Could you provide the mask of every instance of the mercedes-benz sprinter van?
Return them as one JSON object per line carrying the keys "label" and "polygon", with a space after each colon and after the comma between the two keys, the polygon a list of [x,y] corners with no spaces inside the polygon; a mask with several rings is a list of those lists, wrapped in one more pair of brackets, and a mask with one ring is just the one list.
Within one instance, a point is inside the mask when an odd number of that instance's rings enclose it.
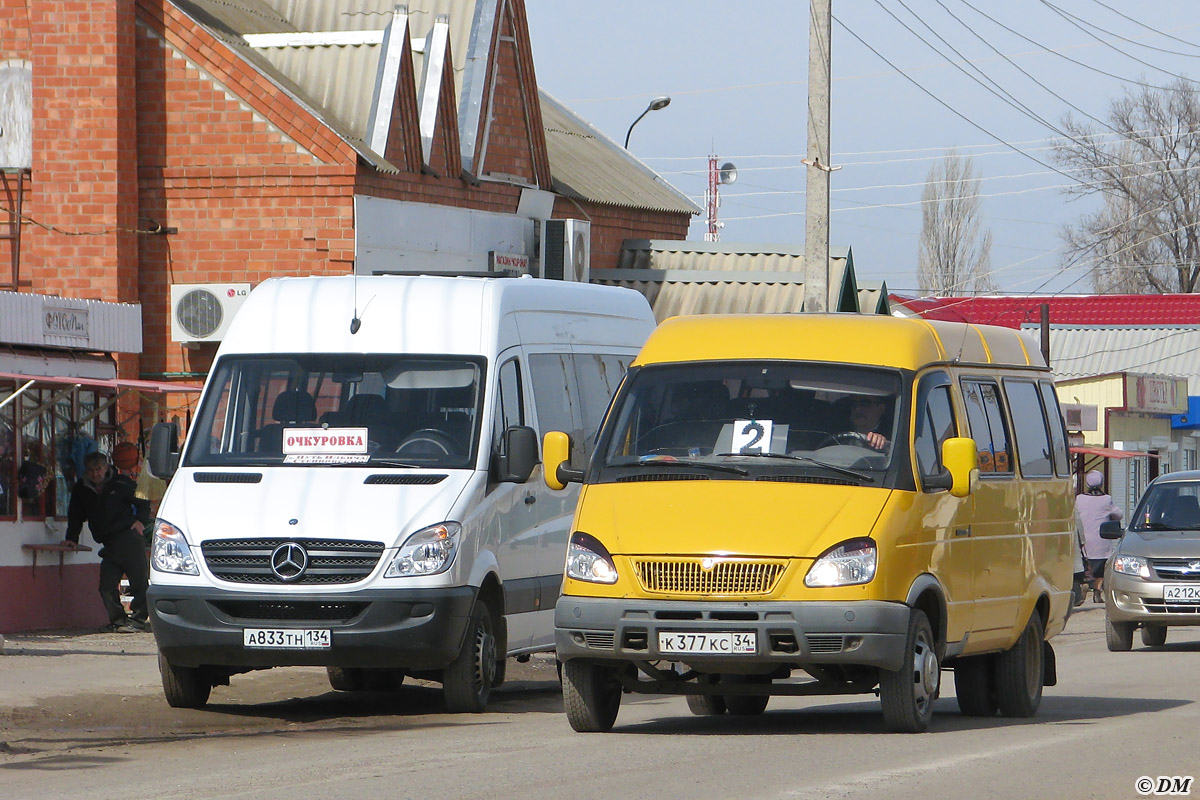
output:
{"label": "mercedes-benz sprinter van", "polygon": [[575,458],[585,459],[609,400],[655,323],[646,299],[632,290],[530,278],[419,276],[272,278],[254,289],[222,340],[181,453],[171,423],[155,427],[151,450],[152,472],[173,477],[159,510],[152,538],[149,604],[166,698],[172,706],[202,707],[214,687],[247,670],[292,665],[326,665],[334,689],[352,690],[396,686],[407,674],[441,681],[451,711],[480,711],[503,678],[506,658],[553,649],[553,615],[576,495],[549,491],[539,474],[538,431],[569,430],[579,446]]}
{"label": "mercedes-benz sprinter van", "polygon": [[1054,677],[1053,652],[1046,640],[1063,629],[1072,596],[1073,500],[1064,428],[1050,374],[1039,351],[1014,330],[878,316],[799,315],[676,317],[661,324],[645,345],[613,403],[586,471],[569,457],[566,432],[546,435],[544,476],[552,487],[583,481],[555,618],[567,716],[576,731],[609,730],[624,692],[685,694],[695,714],[761,714],[771,695],[879,693],[889,729],[920,732],[928,726],[944,665],[954,669],[958,705],[968,715],[1031,716]]}

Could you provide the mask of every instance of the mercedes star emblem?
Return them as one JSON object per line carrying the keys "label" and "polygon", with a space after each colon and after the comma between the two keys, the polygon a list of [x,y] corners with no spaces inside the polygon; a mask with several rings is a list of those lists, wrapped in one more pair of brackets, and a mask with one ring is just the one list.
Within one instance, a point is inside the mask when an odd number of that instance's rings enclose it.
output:
{"label": "mercedes star emblem", "polygon": [[307,552],[300,544],[293,542],[288,542],[278,546],[272,553],[270,563],[272,571],[281,581],[292,582],[301,578],[308,567],[309,559]]}

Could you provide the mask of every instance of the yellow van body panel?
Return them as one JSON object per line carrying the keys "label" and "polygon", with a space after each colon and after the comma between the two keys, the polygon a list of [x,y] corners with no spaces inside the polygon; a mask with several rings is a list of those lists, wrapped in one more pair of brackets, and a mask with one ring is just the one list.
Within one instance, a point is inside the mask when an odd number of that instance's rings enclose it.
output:
{"label": "yellow van body panel", "polygon": [[660,325],[632,364],[636,366],[653,363],[758,359],[790,359],[864,364],[911,369],[938,362],[995,363],[1023,366],[1045,366],[1039,351],[1030,351],[1017,331],[1002,328],[889,317],[843,314],[807,315],[719,315],[670,318]]}

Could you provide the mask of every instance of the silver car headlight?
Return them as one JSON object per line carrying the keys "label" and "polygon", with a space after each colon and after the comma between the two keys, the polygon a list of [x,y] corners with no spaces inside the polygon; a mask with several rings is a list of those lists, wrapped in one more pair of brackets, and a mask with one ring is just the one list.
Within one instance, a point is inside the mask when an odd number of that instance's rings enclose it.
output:
{"label": "silver car headlight", "polygon": [[461,530],[461,523],[448,521],[429,526],[411,534],[399,549],[385,572],[384,577],[407,577],[433,575],[446,571],[452,563],[459,545]]}
{"label": "silver car headlight", "polygon": [[1147,579],[1151,577],[1149,566],[1147,560],[1138,556],[1118,554],[1113,558],[1113,570],[1118,573],[1142,577]]}
{"label": "silver car headlight", "polygon": [[805,585],[811,588],[844,586],[869,583],[875,575],[877,562],[877,549],[873,540],[865,538],[858,538],[843,542],[827,551],[813,563],[805,577]]}
{"label": "silver car headlight", "polygon": [[151,544],[151,566],[161,572],[189,575],[199,575],[198,566],[182,531],[172,524],[161,519],[156,519]]}

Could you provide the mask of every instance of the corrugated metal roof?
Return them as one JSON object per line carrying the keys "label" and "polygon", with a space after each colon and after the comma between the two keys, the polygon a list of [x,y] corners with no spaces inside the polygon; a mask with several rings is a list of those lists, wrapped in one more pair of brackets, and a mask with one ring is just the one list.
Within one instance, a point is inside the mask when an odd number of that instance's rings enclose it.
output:
{"label": "corrugated metal roof", "polygon": [[1200,325],[1193,326],[1115,327],[1086,326],[1068,327],[1051,326],[1050,335],[1051,367],[1059,380],[1084,378],[1120,372],[1156,374],[1188,378],[1190,394],[1200,394]]}
{"label": "corrugated metal roof", "polygon": [[638,208],[699,214],[701,209],[647,166],[547,93],[540,91],[543,124],[555,191],[561,194],[604,204]]}
{"label": "corrugated metal roof", "polygon": [[1015,327],[1040,321],[1041,304],[1049,305],[1051,324],[1076,325],[1161,325],[1200,324],[1200,294],[1161,294],[1157,295],[1001,296],[904,298],[893,294],[892,301],[930,319],[938,319]]}
{"label": "corrugated metal roof", "polygon": [[0,295],[0,341],[6,344],[74,349],[100,352],[141,353],[143,344],[141,306],[137,304],[62,297],[22,292],[2,291]]}
{"label": "corrugated metal roof", "polygon": [[[377,44],[284,44],[252,47],[242,36],[250,34],[380,30],[388,23],[396,0],[171,0],[247,60],[246,61],[303,104],[379,170],[395,173],[399,170],[366,145],[366,131],[381,47]],[[554,189],[561,194],[606,205],[697,214],[701,209],[636,158],[543,91],[541,105]],[[462,101],[463,84],[477,0],[411,0],[408,4],[410,38],[423,40],[440,14],[448,16],[456,101]],[[414,79],[420,83],[423,55],[414,49]]]}

